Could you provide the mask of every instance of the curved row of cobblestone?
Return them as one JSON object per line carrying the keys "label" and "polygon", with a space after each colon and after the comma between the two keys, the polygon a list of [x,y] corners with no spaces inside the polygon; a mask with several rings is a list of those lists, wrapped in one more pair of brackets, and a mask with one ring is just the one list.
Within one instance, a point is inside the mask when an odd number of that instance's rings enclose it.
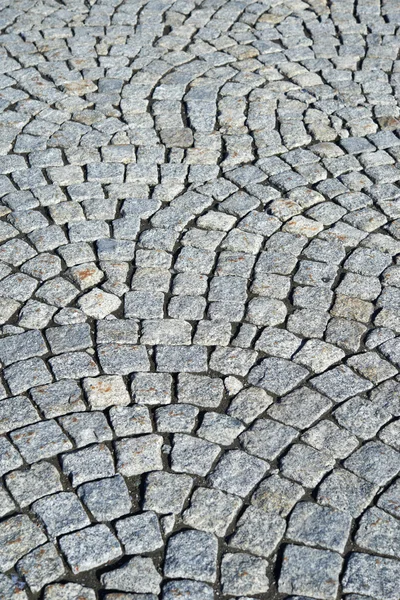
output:
{"label": "curved row of cobblestone", "polygon": [[398,102],[400,95],[400,9],[396,0],[262,0],[43,0],[2,0],[0,11],[0,365],[0,597],[5,600],[256,600],[399,600],[400,576],[400,336],[400,126]]}

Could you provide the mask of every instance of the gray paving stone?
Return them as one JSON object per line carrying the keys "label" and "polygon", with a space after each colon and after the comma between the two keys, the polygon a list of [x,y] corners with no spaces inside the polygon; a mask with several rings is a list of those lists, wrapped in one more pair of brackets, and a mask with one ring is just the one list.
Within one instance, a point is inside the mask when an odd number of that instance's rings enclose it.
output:
{"label": "gray paving stone", "polygon": [[246,553],[236,553],[234,554],[228,553],[223,556],[221,566],[221,573],[222,589],[223,593],[233,595],[244,594],[246,595],[264,593],[268,591],[269,587],[269,580],[266,574],[268,564],[266,560]]}
{"label": "gray paving stone", "polygon": [[342,404],[333,412],[334,417],[340,425],[348,430],[353,434],[364,440],[374,438],[377,432],[391,417],[390,413],[375,405],[369,400],[364,399],[356,395]]}
{"label": "gray paving stone", "polygon": [[212,378],[207,376],[203,376],[180,373],[178,377],[178,386],[177,390],[178,396],[178,402],[193,404],[200,407],[209,408],[217,408],[220,404],[222,400],[224,388],[223,383],[220,378]]}
{"label": "gray paving stone", "polygon": [[162,436],[152,434],[131,438],[125,438],[115,442],[117,461],[117,471],[124,476],[130,477],[151,471],[161,470],[163,466],[161,454],[161,448],[163,441]]}
{"label": "gray paving stone", "polygon": [[337,294],[334,306],[331,312],[334,317],[341,317],[365,323],[369,321],[373,311],[373,307],[372,303],[363,301],[356,298],[351,298],[345,295]]}
{"label": "gray paving stone", "polygon": [[40,419],[39,415],[29,400],[23,396],[18,396],[16,397],[2,400],[0,404],[0,434],[6,433],[16,428],[36,422]]}
{"label": "gray paving stone", "polygon": [[219,445],[188,435],[178,433],[174,435],[173,446],[171,454],[171,467],[173,471],[181,473],[186,473],[203,476],[207,475],[210,471],[214,462],[220,453],[221,449]]}
{"label": "gray paving stone", "polygon": [[27,600],[27,595],[23,588],[24,584],[23,582],[15,582],[15,580],[2,574],[0,576],[0,591],[3,596],[5,600]]}
{"label": "gray paving stone", "polygon": [[157,370],[161,372],[167,372],[171,373],[180,372],[203,372],[207,370],[207,353],[205,348],[198,346],[194,346],[190,347],[177,345],[172,347],[168,346],[158,346],[156,352],[156,358]]}
{"label": "gray paving stone", "polygon": [[396,392],[398,388],[399,382],[392,380],[384,382],[373,389],[370,393],[370,397],[373,403],[383,408],[389,412],[394,416],[399,416],[399,408],[397,400],[397,396]]}
{"label": "gray paving stone", "polygon": [[48,328],[46,331],[46,337],[51,347],[51,351],[55,354],[85,349],[92,346],[92,342],[90,334],[90,328],[88,324],[81,323],[83,324],[70,325],[53,328]]}
{"label": "gray paving stone", "polygon": [[[276,594],[295,600],[333,600],[340,592],[348,600],[396,600],[398,574],[389,558],[396,550],[399,395],[400,224],[397,33],[399,14],[394,2],[266,3],[226,1],[206,3],[86,3],[70,6],[6,3],[1,15],[2,71],[0,75],[0,364],[0,475],[5,475],[0,514],[4,523],[41,502],[75,498],[64,510],[67,528],[75,506],[90,540],[82,541],[72,528],[59,534],[68,540],[69,562],[44,540],[14,559],[28,566],[27,576],[0,577],[0,596],[7,598],[43,596],[43,600],[96,600],[153,600],[175,596],[208,600],[224,595],[240,600]],[[217,551],[214,581],[198,581],[194,571],[168,576],[161,573],[163,545],[131,559],[115,536],[115,523],[143,523],[147,543],[184,534],[222,537],[232,552]],[[358,519],[348,545],[343,586],[337,594],[338,569],[348,515]],[[286,540],[294,553],[308,558],[284,561]],[[386,513],[373,529],[368,519],[376,510]],[[291,538],[277,535],[285,519],[290,524]],[[70,567],[84,570],[77,580]],[[359,530],[364,550],[355,540]],[[60,559],[65,571],[56,575]]]}
{"label": "gray paving stone", "polygon": [[378,491],[378,486],[365,480],[344,469],[334,469],[334,471],[319,485],[317,499],[320,504],[328,505],[348,513],[356,519],[370,503]]}
{"label": "gray paving stone", "polygon": [[295,318],[291,319],[291,328],[302,328],[302,318],[313,315],[317,322],[314,328],[309,330],[309,336],[318,337],[317,332],[325,329],[327,320],[324,312],[330,308],[333,298],[333,294],[331,290],[327,288],[318,288],[310,286],[298,286],[294,288],[293,299],[294,306],[299,307],[306,310],[301,310],[295,313]]}
{"label": "gray paving stone", "polygon": [[367,510],[363,515],[360,521],[355,540],[360,547],[371,551],[375,553],[379,553],[398,558],[400,552],[399,541],[399,533],[400,525],[397,519],[378,508],[374,507]]}
{"label": "gray paving stone", "polygon": [[88,527],[80,531],[64,535],[60,540],[60,547],[73,573],[76,574],[104,565],[118,558],[123,554],[120,544],[109,528],[103,524]]}
{"label": "gray paving stone", "polygon": [[144,406],[120,407],[119,406],[110,408],[109,415],[111,421],[112,427],[117,437],[123,437],[129,435],[152,433],[153,427],[148,408]]}
{"label": "gray paving stone", "polygon": [[223,321],[219,322],[213,321],[206,321],[204,320],[199,322],[194,337],[193,342],[196,344],[210,346],[215,345],[222,346],[226,346],[229,344],[231,337],[231,325]]}
{"label": "gray paving stone", "polygon": [[20,470],[14,471],[6,476],[6,484],[13,497],[22,509],[42,497],[63,490],[59,473],[55,467],[50,463],[44,462],[34,464],[27,470]]}
{"label": "gray paving stone", "polygon": [[131,516],[118,520],[115,524],[117,536],[127,554],[138,554],[156,551],[163,546],[163,541],[157,516],[154,512],[151,511],[140,514]]}
{"label": "gray paving stone", "polygon": [[398,517],[400,513],[399,495],[400,489],[400,483],[398,479],[388,487],[388,488],[379,498],[378,503],[377,501],[378,506],[394,516]]}
{"label": "gray paving stone", "polygon": [[114,312],[119,308],[121,301],[117,296],[95,288],[91,290],[91,291],[80,297],[77,303],[80,308],[87,316],[97,319],[102,319]]}
{"label": "gray paving stone", "polygon": [[184,504],[190,493],[193,483],[193,479],[189,475],[183,474],[172,474],[163,471],[150,473],[146,476],[143,506],[144,510],[151,510],[161,514],[177,514],[182,511]]}
{"label": "gray paving stone", "polygon": [[303,386],[288,394],[273,404],[268,410],[268,415],[277,420],[293,427],[304,429],[308,428],[319,418],[330,409],[332,405],[329,399],[315,391]]}
{"label": "gray paving stone", "polygon": [[74,380],[64,380],[62,381],[53,383],[33,388],[30,392],[33,400],[43,414],[48,418],[56,417],[73,412],[83,411],[86,407],[82,399],[82,394],[80,388]]}
{"label": "gray paving stone", "polygon": [[377,250],[366,248],[359,248],[354,250],[350,256],[346,261],[344,265],[346,269],[367,276],[379,276],[384,269],[391,264],[391,260],[389,256]]}
{"label": "gray paving stone", "polygon": [[128,319],[129,320],[117,319],[110,320],[102,320],[97,322],[96,331],[97,334],[96,339],[99,344],[106,343],[118,343],[135,344],[138,339],[138,325],[136,321]]}
{"label": "gray paving stone", "polygon": [[325,450],[332,454],[335,458],[345,458],[354,451],[359,442],[356,437],[346,430],[339,427],[328,419],[320,421],[314,426],[301,435],[301,439],[318,450]]}
{"label": "gray paving stone", "polygon": [[240,443],[244,450],[249,453],[269,461],[272,461],[284,451],[298,435],[298,431],[291,427],[284,425],[273,420],[264,418],[256,420],[250,428],[239,436]]}
{"label": "gray paving stone", "polygon": [[108,441],[113,438],[112,431],[103,413],[99,412],[83,412],[60,417],[59,422],[68,435],[73,441],[78,448],[92,443]]}
{"label": "gray paving stone", "polygon": [[223,491],[243,497],[247,496],[257,483],[261,480],[268,468],[268,463],[258,458],[239,450],[230,450],[223,455],[210,475],[209,480],[212,486]]}
{"label": "gray paving stone", "polygon": [[266,478],[258,485],[251,498],[251,504],[266,513],[276,513],[284,517],[290,512],[293,507],[304,494],[304,490],[299,484],[282,477],[275,473]]}
{"label": "gray paving stone", "polygon": [[[27,243],[25,241],[19,239],[11,240],[1,245],[0,255],[2,262],[13,265],[14,266],[18,266],[33,257],[37,254],[33,248]],[[21,278],[21,281],[26,280],[30,280],[26,278]]]}
{"label": "gray paving stone", "polygon": [[[101,585],[106,589],[117,589],[122,591],[133,592],[139,595],[134,596],[129,593],[128,598],[143,598],[143,600],[153,598],[143,594],[158,594],[160,590],[160,584],[162,579],[155,567],[151,558],[135,556],[119,568],[109,571],[101,576]],[[126,596],[118,593],[117,599]],[[113,595],[107,595],[109,599]]]}
{"label": "gray paving stone", "polygon": [[101,376],[94,378],[85,378],[83,381],[83,387],[86,394],[89,405],[92,410],[100,409],[104,409],[110,406],[125,406],[130,403],[130,397],[124,381],[122,377],[118,375],[111,375],[107,376]]}
{"label": "gray paving stone", "polygon": [[284,359],[276,358],[267,358],[262,361],[261,364],[253,368],[250,372],[248,379],[249,383],[256,386],[261,387],[267,391],[271,392],[280,396],[288,392],[298,385],[309,374],[308,370],[303,367],[294,364]]}
{"label": "gray paving stone", "polygon": [[6,366],[16,362],[17,360],[21,361],[27,359],[47,353],[47,348],[43,337],[39,331],[31,331],[15,336],[11,336],[0,339],[0,361]]}
{"label": "gray paving stone", "polygon": [[139,373],[134,375],[131,387],[133,398],[138,404],[154,405],[165,404],[169,404],[171,401],[171,391],[172,379],[171,375],[158,373]]}
{"label": "gray paving stone", "polygon": [[63,576],[65,569],[63,562],[60,557],[55,546],[51,543],[47,543],[31,552],[18,561],[16,568],[19,574],[23,576],[29,587],[33,593],[38,592],[47,584],[58,579]]}
{"label": "gray paving stone", "polygon": [[256,349],[280,358],[290,359],[299,347],[301,343],[301,339],[286,330],[272,327],[267,327],[262,332],[255,345]]}
{"label": "gray paving stone", "polygon": [[[107,261],[113,261],[117,262],[126,261],[130,261],[133,259],[135,248],[135,243],[128,240],[113,240],[108,238],[104,239],[100,239],[96,238],[97,253],[100,260]],[[76,241],[75,239],[70,241]]]}
{"label": "gray paving stone", "polygon": [[19,559],[38,546],[46,542],[47,538],[41,529],[26,515],[17,515],[2,522],[0,526],[0,563],[2,571],[7,571],[12,568]]}
{"label": "gray paving stone", "polygon": [[4,376],[13,395],[19,394],[33,387],[47,384],[52,382],[52,376],[45,363],[41,358],[33,358],[28,360],[17,362],[4,369]]}
{"label": "gray paving stone", "polygon": [[150,345],[163,344],[170,346],[179,345],[188,345],[191,343],[192,333],[191,325],[186,321],[179,319],[170,319],[166,320],[145,320],[142,325],[141,343]]}
{"label": "gray paving stone", "polygon": [[344,463],[345,467],[370,482],[380,485],[384,485],[397,474],[400,463],[400,454],[392,448],[378,441],[370,441],[354,452]]}
{"label": "gray paving stone", "polygon": [[238,521],[235,532],[229,539],[229,544],[231,547],[250,552],[258,556],[267,557],[273,553],[283,536],[286,528],[286,523],[284,519],[275,513],[268,513],[253,506],[247,508]]}
{"label": "gray paving stone", "polygon": [[326,473],[330,471],[336,462],[331,455],[324,450],[319,451],[309,446],[301,444],[294,444],[281,461],[281,470],[283,475],[290,478],[303,485],[310,488],[314,488]]}
{"label": "gray paving stone", "polygon": [[183,515],[183,522],[191,527],[211,533],[215,534],[219,537],[223,537],[242,505],[242,503],[239,498],[216,490],[201,487],[196,489],[192,495],[190,502],[190,507],[186,509]]}
{"label": "gray paving stone", "polygon": [[263,389],[255,387],[250,387],[240,391],[231,401],[227,410],[227,414],[242,421],[246,424],[251,423],[256,417],[262,413],[272,404],[273,400]]}
{"label": "gray paving stone", "polygon": [[243,431],[244,427],[243,423],[239,420],[226,415],[214,412],[209,412],[205,414],[201,425],[196,432],[198,436],[211,442],[218,443],[221,445],[228,446],[232,444],[240,433]]}
{"label": "gray paving stone", "polygon": [[395,600],[397,592],[397,583],[399,575],[399,565],[398,561],[387,558],[377,558],[369,554],[357,553],[350,554],[350,557],[343,578],[343,591],[349,593],[360,593],[363,595],[367,594],[380,600]]}
{"label": "gray paving stone", "polygon": [[350,515],[328,507],[323,507],[310,502],[302,502],[297,504],[290,516],[288,528],[286,536],[293,541],[310,546],[317,546],[338,552],[343,553],[349,536],[352,523],[352,519]]}
{"label": "gray paving stone", "polygon": [[335,402],[341,402],[352,396],[367,391],[373,387],[372,383],[356,375],[352,370],[345,366],[341,365],[323,374],[311,379],[310,383],[321,393],[325,394]]}
{"label": "gray paving stone", "polygon": [[206,306],[206,301],[202,296],[196,295],[179,295],[173,297],[168,304],[168,316],[174,319],[182,318],[189,320],[202,320]]}
{"label": "gray paving stone", "polygon": [[20,303],[10,298],[4,298],[0,297],[0,304],[1,312],[0,323],[3,324],[7,322],[16,312],[20,306]]}
{"label": "gray paving stone", "polygon": [[[101,282],[104,277],[104,272],[98,269],[94,263],[83,263],[72,267],[68,270],[68,274],[70,278],[78,287],[82,291],[90,288],[96,285]],[[82,308],[81,302],[80,304],[81,308]],[[96,298],[94,296],[94,301]],[[85,301],[88,303],[88,300]]]}
{"label": "gray paving stone", "polygon": [[285,304],[282,301],[274,299],[259,297],[261,298],[253,298],[248,305],[246,315],[246,320],[258,326],[273,326],[278,325],[284,322],[286,317],[287,311]]}
{"label": "gray paving stone", "polygon": [[42,300],[47,303],[61,308],[75,299],[78,294],[78,291],[76,287],[62,277],[59,277],[49,280],[42,284],[36,292],[36,297],[40,300]]}
{"label": "gray paving stone", "polygon": [[11,438],[26,461],[31,464],[43,459],[51,457],[72,448],[72,444],[66,435],[54,420],[49,420],[36,423],[15,431],[11,434]]}
{"label": "gray paving stone", "polygon": [[[97,364],[90,354],[83,352],[68,352],[70,353],[61,354],[49,360],[54,375],[57,380],[66,379],[79,379],[85,377],[92,377],[98,375],[99,371]],[[48,383],[48,381],[39,383]]]}
{"label": "gray paving stone", "polygon": [[51,538],[82,528],[89,525],[90,521],[77,497],[72,492],[61,492],[41,499],[35,502],[32,507],[34,512],[44,524],[48,533]]}
{"label": "gray paving stone", "polygon": [[[50,253],[43,253],[36,256],[28,261],[21,267],[21,271],[42,281],[45,281],[60,274],[62,267],[60,258]],[[34,219],[34,214],[32,213],[30,217]]]}
{"label": "gray paving stone", "polygon": [[197,407],[187,404],[180,404],[179,406],[175,405],[157,408],[155,414],[156,428],[158,432],[165,433],[191,433],[195,429],[199,410]]}
{"label": "gray paving stone", "polygon": [[334,345],[328,344],[319,340],[308,340],[302,348],[298,351],[296,353],[293,359],[295,362],[302,365],[316,373],[320,373],[328,369],[329,367],[338,362],[345,356],[345,353]]}
{"label": "gray paving stone", "polygon": [[129,292],[125,298],[125,316],[128,318],[154,319],[163,317],[164,313],[163,304],[164,306],[164,294],[161,292],[134,291],[136,292]]}
{"label": "gray paving stone", "polygon": [[119,375],[126,375],[138,371],[148,371],[150,367],[148,356],[144,346],[128,345],[123,345],[115,344],[106,344],[99,346],[98,353],[100,364],[103,370],[106,374]]}
{"label": "gray paving stone", "polygon": [[10,495],[7,491],[4,486],[0,486],[0,499],[2,503],[1,506],[0,513],[1,517],[7,516],[8,515],[14,512],[16,508],[16,506]]}
{"label": "gray paving stone", "polygon": [[0,473],[3,475],[8,472],[18,468],[23,464],[23,460],[20,454],[15,447],[9,441],[5,436],[0,436]]}
{"label": "gray paving stone", "polygon": [[397,421],[393,421],[383,428],[379,433],[379,437],[384,443],[388,444],[393,447],[397,450],[400,450],[399,437],[399,430],[400,422],[398,419]]}
{"label": "gray paving stone", "polygon": [[217,540],[213,535],[200,531],[186,530],[176,534],[168,540],[164,568],[164,573],[166,577],[173,578],[187,578],[212,583],[215,581],[217,573],[216,569],[217,555]]}
{"label": "gray paving stone", "polygon": [[334,552],[298,546],[288,545],[285,550],[282,567],[279,580],[279,592],[284,593],[305,594],[311,597],[318,597],[324,600],[335,600],[338,591],[339,581],[339,576],[342,566],[342,559],[340,555]]}
{"label": "gray paving stone", "polygon": [[176,596],[184,598],[196,598],[199,600],[213,600],[214,596],[213,590],[209,585],[195,581],[185,580],[178,580],[174,581],[171,581],[165,584],[163,588],[163,600],[174,600]]}
{"label": "gray paving stone", "polygon": [[256,273],[251,288],[252,292],[260,296],[265,296],[282,300],[284,300],[289,292],[290,288],[290,279],[286,276],[274,274]]}
{"label": "gray paving stone", "polygon": [[314,261],[303,261],[305,260],[299,262],[299,267],[294,277],[294,281],[299,284],[320,287],[331,287],[336,276],[337,270],[333,265],[329,265],[325,263]]}
{"label": "gray paving stone", "polygon": [[95,481],[84,484],[78,488],[77,492],[80,498],[86,507],[97,521],[110,521],[122,516],[130,511],[132,503],[129,492],[124,480],[120,475]]}
{"label": "gray paving stone", "polygon": [[367,331],[367,327],[355,321],[343,318],[332,318],[328,324],[325,336],[327,341],[336,345],[342,348],[346,351],[355,352],[359,350],[362,336]]}

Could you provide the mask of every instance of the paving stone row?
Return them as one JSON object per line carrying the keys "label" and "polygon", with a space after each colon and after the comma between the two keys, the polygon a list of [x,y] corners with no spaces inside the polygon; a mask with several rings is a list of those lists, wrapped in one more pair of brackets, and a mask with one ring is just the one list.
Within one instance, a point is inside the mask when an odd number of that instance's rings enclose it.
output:
{"label": "paving stone row", "polygon": [[400,8],[396,0],[86,0],[2,0],[0,14],[0,599],[14,600],[399,600],[400,564],[400,62]]}

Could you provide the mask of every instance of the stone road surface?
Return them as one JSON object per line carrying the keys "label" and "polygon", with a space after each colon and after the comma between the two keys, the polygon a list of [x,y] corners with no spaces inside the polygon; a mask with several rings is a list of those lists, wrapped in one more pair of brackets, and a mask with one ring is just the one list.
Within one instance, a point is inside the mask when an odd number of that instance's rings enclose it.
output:
{"label": "stone road surface", "polygon": [[400,0],[123,0],[2,0],[0,14],[0,360],[2,368],[0,391],[0,600],[400,600],[400,295]]}

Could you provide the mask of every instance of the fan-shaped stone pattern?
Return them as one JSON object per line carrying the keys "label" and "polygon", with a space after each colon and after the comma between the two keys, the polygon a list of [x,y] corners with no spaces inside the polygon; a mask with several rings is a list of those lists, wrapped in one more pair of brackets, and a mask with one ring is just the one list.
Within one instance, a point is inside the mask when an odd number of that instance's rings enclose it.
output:
{"label": "fan-shaped stone pattern", "polygon": [[399,268],[400,137],[398,91],[400,13],[396,2],[319,0],[121,0],[24,1],[3,2],[1,9],[0,144],[0,459],[0,597],[34,600],[171,600],[178,597],[200,600],[229,599],[398,600],[399,560],[400,273]]}

